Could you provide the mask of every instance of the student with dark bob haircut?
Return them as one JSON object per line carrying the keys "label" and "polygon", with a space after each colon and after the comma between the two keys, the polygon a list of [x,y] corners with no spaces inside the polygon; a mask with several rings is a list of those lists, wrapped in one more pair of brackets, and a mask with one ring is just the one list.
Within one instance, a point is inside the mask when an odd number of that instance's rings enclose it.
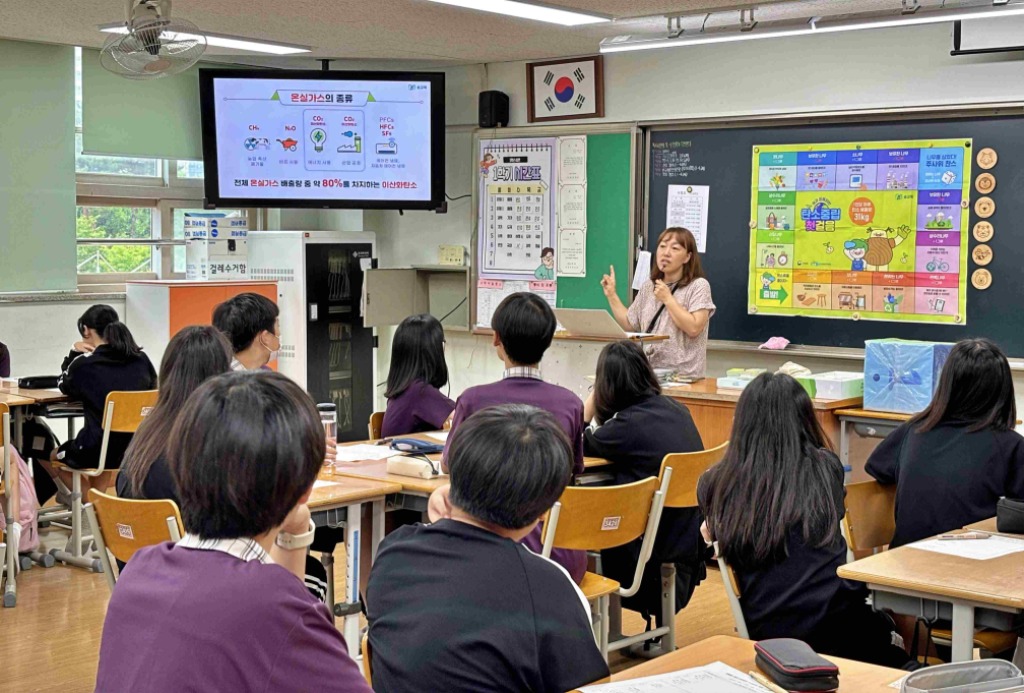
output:
{"label": "student with dark bob haircut", "polygon": [[441,323],[430,314],[409,316],[398,325],[391,347],[391,359],[385,395],[388,401],[382,426],[382,436],[391,437],[441,429],[455,407],[455,403],[439,391],[448,383],[448,371],[444,354],[445,337]]}
{"label": "student with dark bob haircut", "polygon": [[[536,294],[517,292],[506,297],[494,312],[491,322],[494,331],[493,344],[505,367],[502,380],[466,389],[458,399],[452,417],[451,431],[456,431],[463,421],[478,411],[488,407],[506,404],[527,404],[547,411],[555,417],[568,437],[573,450],[573,473],[583,472],[583,445],[584,409],[582,401],[572,391],[544,381],[539,366],[544,353],[551,343],[557,322],[550,306]],[[586,552],[555,549],[551,557],[567,570],[578,583],[586,572]],[[438,514],[443,513],[448,503],[449,487],[443,486],[433,493],[428,504]],[[539,553],[543,545],[538,528],[523,540],[527,547]]]}
{"label": "student with dark bob haircut", "polygon": [[[585,415],[594,422],[584,435],[584,454],[607,459],[612,462],[613,484],[626,484],[659,474],[662,462],[667,454],[694,452],[705,448],[687,407],[661,394],[661,388],[646,355],[637,343],[623,340],[605,345],[598,360],[594,389],[585,406]],[[622,600],[623,606],[640,612],[649,623],[653,616],[661,627],[661,564],[674,562],[676,570],[676,607],[678,611],[688,604],[695,588],[706,575],[704,564],[705,546],[700,534],[702,517],[698,509],[664,508],[651,558],[644,570],[640,589],[636,595]],[[641,540],[602,551],[602,567],[605,575],[624,584],[631,583],[640,552]]]}
{"label": "student with dark bob haircut", "polygon": [[282,345],[279,324],[279,310],[276,304],[264,296],[254,293],[241,293],[220,304],[215,308],[212,318],[213,325],[223,332],[231,343],[235,358],[231,365],[232,370],[254,370],[266,367],[269,362],[276,359]]}
{"label": "student with dark bob haircut", "polygon": [[[91,307],[78,319],[77,326],[81,340],[75,343],[70,353],[64,360],[58,386],[63,393],[83,404],[85,423],[75,438],[64,443],[52,453],[49,464],[40,464],[50,476],[71,487],[72,473],[58,470],[51,464],[58,461],[67,466],[79,469],[95,468],[99,466],[103,434],[102,424],[107,394],[114,391],[138,391],[155,389],[157,383],[156,372],[148,357],[136,343],[128,327],[120,321],[117,313],[111,306],[99,304]],[[81,482],[84,496],[91,487],[104,492],[112,482],[132,438],[132,434],[110,433],[105,468],[112,471],[95,477],[84,476]],[[58,495],[62,503],[71,503],[60,491]]]}
{"label": "student with dark bob haircut", "polygon": [[1024,438],[1014,431],[1017,416],[1014,389],[1008,361],[998,345],[986,339],[968,339],[956,343],[944,365],[931,403],[926,409],[892,432],[869,457],[865,470],[883,484],[896,484],[895,533],[891,546],[896,547],[965,526],[996,515],[996,504],[1001,497],[1024,498]]}
{"label": "student with dark bob haircut", "polygon": [[559,423],[547,412],[526,405],[504,405],[481,410],[467,419],[449,438],[448,454],[451,488],[449,511],[430,525],[406,525],[386,536],[370,573],[366,595],[374,688],[395,693],[426,691],[567,691],[607,676],[608,670],[595,644],[586,601],[563,567],[524,548],[520,543],[556,501],[572,478],[572,447]]}
{"label": "student with dark bob haircut", "polygon": [[187,401],[172,429],[168,457],[181,500],[186,536],[179,542],[148,547],[135,554],[122,574],[108,606],[101,647],[96,690],[164,691],[169,690],[270,690],[370,691],[326,608],[304,588],[301,579],[313,528],[307,501],[323,460],[325,449],[324,429],[311,399],[294,382],[276,373],[228,373],[206,381]]}
{"label": "student with dark bob haircut", "polygon": [[839,527],[845,511],[844,471],[817,419],[809,395],[798,382],[786,374],[761,374],[745,388],[737,404],[730,443],[723,460],[701,476],[697,491],[710,536],[718,542],[720,553],[736,572],[745,621],[752,639],[793,638],[805,641],[817,652],[900,668],[910,660],[905,651],[893,644],[893,622],[867,605],[867,586],[839,579],[835,571],[845,563],[847,546]]}

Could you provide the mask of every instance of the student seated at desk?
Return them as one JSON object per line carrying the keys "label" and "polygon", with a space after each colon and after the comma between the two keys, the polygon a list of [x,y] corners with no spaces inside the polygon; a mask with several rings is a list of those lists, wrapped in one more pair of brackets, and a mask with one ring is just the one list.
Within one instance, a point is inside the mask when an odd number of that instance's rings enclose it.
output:
{"label": "student seated at desk", "polygon": [[[103,436],[102,423],[107,395],[114,391],[141,391],[154,389],[157,385],[156,373],[148,357],[136,343],[128,327],[119,321],[118,315],[112,307],[100,304],[90,307],[80,318],[77,326],[81,338],[64,361],[57,387],[72,399],[83,402],[84,425],[74,440],[67,441],[54,451],[48,463],[40,464],[54,480],[59,477],[68,488],[72,483],[72,474],[58,470],[51,465],[57,461],[77,469],[98,468]],[[82,478],[82,495],[87,496],[90,487],[104,492],[110,484],[132,439],[132,434],[110,433],[105,468],[112,471],[99,476]]]}
{"label": "student seated at desk", "polygon": [[[499,357],[505,364],[503,379],[497,382],[469,388],[458,398],[452,418],[451,431],[455,431],[463,421],[481,409],[502,404],[526,404],[546,410],[554,416],[568,436],[573,450],[573,471],[575,475],[584,471],[582,442],[584,423],[583,403],[572,391],[543,381],[539,368],[544,353],[550,346],[557,324],[553,311],[545,301],[535,294],[520,292],[509,295],[501,302],[492,317],[493,343]],[[577,583],[583,579],[587,565],[586,552],[554,549],[550,556],[567,570]],[[447,504],[448,487],[444,486],[433,493],[429,505],[441,513]],[[541,531],[538,526],[524,541],[525,545],[538,554],[542,548]]]}
{"label": "student seated at desk", "polygon": [[891,548],[923,539],[995,516],[999,497],[1024,498],[1024,438],[1014,431],[1016,420],[1015,395],[1008,361],[997,345],[986,339],[969,339],[955,344],[943,368],[930,406],[892,432],[869,457],[865,470],[883,484],[896,484],[895,532]]}
{"label": "student seated at desk", "polygon": [[213,325],[223,332],[231,343],[234,354],[231,369],[236,371],[247,370],[268,369],[268,363],[277,358],[281,347],[279,312],[278,306],[272,301],[264,296],[254,293],[241,293],[216,306],[212,318]]}
{"label": "student seated at desk", "polygon": [[845,563],[847,547],[839,526],[845,513],[844,470],[815,416],[809,395],[792,377],[782,374],[763,374],[754,379],[744,390],[738,402],[730,443],[723,460],[701,476],[697,491],[710,537],[717,540],[721,554],[736,573],[744,618],[752,640],[785,637],[803,640],[818,652],[898,668],[910,660],[905,651],[894,645],[892,620],[866,605],[867,589],[863,584],[844,581],[836,575],[837,568]]}
{"label": "student seated at desk", "polygon": [[9,377],[11,373],[10,353],[8,347],[0,341],[0,377]]}
{"label": "student seated at desk", "polygon": [[323,462],[326,445],[322,423],[310,397],[284,375],[261,373],[227,373],[207,381],[188,399],[171,432],[168,459],[182,502],[181,513],[187,535],[178,544],[166,543],[142,549],[131,559],[111,596],[105,620],[96,685],[96,691],[309,691],[370,692],[326,606],[312,597],[302,584],[307,547],[312,539],[312,523],[306,503]]}
{"label": "student seated at desk", "polygon": [[[612,462],[613,484],[626,484],[659,474],[663,459],[668,454],[700,451],[705,448],[687,407],[661,394],[661,388],[646,355],[637,343],[624,340],[605,345],[598,360],[594,390],[585,405],[585,418],[594,422],[584,433],[584,451],[586,455],[604,458]],[[651,558],[645,568],[639,592],[633,597],[622,599],[623,606],[640,612],[649,623],[653,614],[661,627],[661,564],[671,562],[676,564],[676,607],[678,611],[687,605],[695,588],[706,576],[704,560],[705,546],[700,533],[702,517],[698,508],[664,508]],[[640,551],[641,539],[626,545],[602,551],[603,574],[624,584],[631,584]]]}
{"label": "student seated at desk", "polygon": [[385,395],[388,401],[381,429],[382,436],[386,438],[441,429],[455,407],[455,403],[439,391],[449,381],[444,349],[445,339],[442,324],[429,313],[406,317],[398,327],[392,343],[390,367]]}
{"label": "student seated at desk", "polygon": [[572,446],[550,413],[529,406],[505,405],[482,410],[465,421],[449,438],[447,458],[451,477],[450,506],[445,517],[429,525],[406,525],[388,535],[381,544],[369,578],[366,600],[374,688],[391,693],[430,691],[567,691],[607,676],[608,670],[595,643],[586,600],[562,567],[526,549],[521,543],[560,496],[572,477]]}

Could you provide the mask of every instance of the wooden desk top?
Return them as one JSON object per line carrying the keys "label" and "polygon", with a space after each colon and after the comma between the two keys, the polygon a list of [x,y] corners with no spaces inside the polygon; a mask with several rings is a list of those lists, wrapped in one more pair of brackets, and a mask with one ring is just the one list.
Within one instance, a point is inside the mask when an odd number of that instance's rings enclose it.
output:
{"label": "wooden desk top", "polygon": [[[612,682],[624,681],[696,667],[720,661],[744,673],[758,670],[754,664],[755,654],[753,641],[730,636],[715,636],[630,668],[611,677]],[[889,685],[905,676],[907,672],[829,656],[825,657],[839,666],[840,693],[893,693]]]}
{"label": "wooden desk top", "polygon": [[6,404],[10,407],[26,406],[34,404],[35,400],[31,398],[7,393],[0,391],[0,403]]}
{"label": "wooden desk top", "polygon": [[343,506],[351,503],[368,501],[401,491],[401,486],[396,483],[321,473],[317,481],[326,482],[331,485],[314,488],[308,504],[312,510],[328,506]]}
{"label": "wooden desk top", "polygon": [[845,408],[836,411],[835,415],[839,417],[853,417],[880,420],[902,423],[912,419],[912,414],[886,412],[869,410],[858,408]]}
{"label": "wooden desk top", "polygon": [[[718,388],[716,378],[708,378],[691,384],[667,384],[663,386],[663,394],[682,401],[692,400],[715,401],[736,403],[742,393],[736,390]],[[844,409],[862,404],[862,397],[856,397],[838,400],[830,400],[812,399],[814,409],[827,411]]]}
{"label": "wooden desk top", "polygon": [[1024,538],[1024,534],[1018,534],[1006,532],[999,532],[997,528],[997,519],[993,517],[964,527],[963,529],[970,531],[974,530],[1016,538]]}
{"label": "wooden desk top", "polygon": [[1024,610],[1024,573],[1021,569],[1023,553],[1016,553],[990,560],[975,560],[917,549],[910,546],[903,546],[882,552],[840,567],[837,572],[840,577],[857,581],[979,603]]}
{"label": "wooden desk top", "polygon": [[68,397],[57,389],[33,389],[14,387],[0,387],[0,393],[19,396],[31,399],[35,403],[45,403],[67,401]]}

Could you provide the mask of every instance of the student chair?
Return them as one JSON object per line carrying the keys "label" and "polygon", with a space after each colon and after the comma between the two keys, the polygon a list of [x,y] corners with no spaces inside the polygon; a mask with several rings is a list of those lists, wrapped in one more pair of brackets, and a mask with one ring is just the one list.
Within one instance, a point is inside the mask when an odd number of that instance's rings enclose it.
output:
{"label": "student chair", "polygon": [[378,440],[383,436],[381,435],[384,416],[384,412],[373,412],[370,417],[368,426],[369,440]]}
{"label": "student chair", "polygon": [[[699,508],[696,491],[698,481],[702,474],[724,457],[728,441],[708,450],[686,453],[669,454],[663,459],[658,480],[670,479],[664,498],[664,508]],[[636,635],[615,640],[609,645],[612,651],[661,636],[662,642],[648,651],[645,656],[655,657],[675,650],[676,580],[676,569],[674,563],[664,563],[661,568],[662,594],[662,626]],[[621,601],[613,599],[611,603],[611,624],[613,633],[618,632],[621,624]]]}
{"label": "student chair", "polygon": [[113,591],[118,575],[109,556],[126,563],[140,548],[168,541],[178,542],[184,533],[183,526],[178,507],[173,500],[135,500],[123,499],[90,489],[89,502],[84,508],[98,549],[100,562],[109,587]]}
{"label": "student chair", "polygon": [[0,543],[0,583],[6,573],[6,582],[3,593],[3,606],[7,608],[15,607],[17,598],[17,586],[16,575],[19,565],[19,548],[21,529],[19,522],[20,511],[18,469],[12,459],[11,416],[9,406],[5,403],[0,403],[0,449],[2,449],[2,467],[0,467],[0,494],[6,498],[6,506],[0,512],[5,512],[6,528],[4,538],[6,543]]}
{"label": "student chair", "polygon": [[71,535],[64,550],[55,549],[50,552],[56,560],[98,572],[102,570],[101,560],[89,554],[87,547],[94,538],[82,533],[84,523],[81,482],[83,476],[98,477],[106,472],[106,463],[110,433],[135,433],[145,416],[156,405],[158,390],[145,391],[117,391],[109,393],[105,402],[102,439],[99,466],[94,469],[78,469],[57,463],[58,468],[72,474],[70,526],[56,522],[52,524],[71,530]]}
{"label": "student chair", "polygon": [[[872,480],[846,485],[846,513],[841,527],[848,546],[848,562],[855,560],[855,554],[870,551],[874,553],[885,549],[891,542],[895,533],[895,507],[896,485],[883,485]],[[1014,648],[1017,643],[1017,634],[1012,632],[983,628],[975,631],[974,645],[986,653],[995,654]],[[952,631],[948,628],[935,628],[931,630],[932,640],[938,645],[951,646]]]}
{"label": "student chair", "polygon": [[542,556],[549,557],[554,547],[573,550],[599,550],[623,545],[643,537],[641,550],[631,587],[625,589],[618,582],[590,572],[586,573],[579,587],[588,601],[597,605],[597,613],[592,615],[595,624],[595,636],[603,657],[607,660],[609,649],[609,598],[614,592],[623,597],[633,596],[639,589],[644,568],[651,555],[665,495],[672,475],[669,471],[661,482],[652,477],[626,485],[602,487],[567,487],[553,507],[544,523]]}
{"label": "student chair", "polygon": [[362,669],[364,677],[368,685],[372,686],[372,672],[371,649],[368,638],[368,633],[363,632],[361,643]]}
{"label": "student chair", "polygon": [[749,639],[749,634],[740,602],[741,594],[737,578],[734,571],[727,563],[720,552],[717,540],[714,544],[714,552],[725,587],[727,597],[733,617],[737,634],[740,638]]}

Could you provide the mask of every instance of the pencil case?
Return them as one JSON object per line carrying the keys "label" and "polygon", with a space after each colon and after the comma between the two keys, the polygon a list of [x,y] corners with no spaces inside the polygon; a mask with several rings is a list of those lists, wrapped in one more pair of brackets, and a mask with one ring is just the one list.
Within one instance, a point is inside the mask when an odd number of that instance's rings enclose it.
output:
{"label": "pencil case", "polygon": [[900,690],[904,693],[977,693],[1024,691],[1024,677],[1018,667],[1009,662],[996,659],[986,659],[977,661],[963,662],[931,666],[910,674],[903,682]]}
{"label": "pencil case", "polygon": [[27,376],[18,379],[18,387],[29,389],[50,389],[58,387],[59,376]]}
{"label": "pencil case", "polygon": [[839,669],[835,664],[817,654],[810,646],[800,640],[785,638],[765,640],[755,643],[755,663],[773,682],[788,691],[833,691],[839,687]]}
{"label": "pencil case", "polygon": [[996,515],[998,532],[1017,534],[1024,534],[1024,501],[1004,497],[999,499],[997,503]]}

